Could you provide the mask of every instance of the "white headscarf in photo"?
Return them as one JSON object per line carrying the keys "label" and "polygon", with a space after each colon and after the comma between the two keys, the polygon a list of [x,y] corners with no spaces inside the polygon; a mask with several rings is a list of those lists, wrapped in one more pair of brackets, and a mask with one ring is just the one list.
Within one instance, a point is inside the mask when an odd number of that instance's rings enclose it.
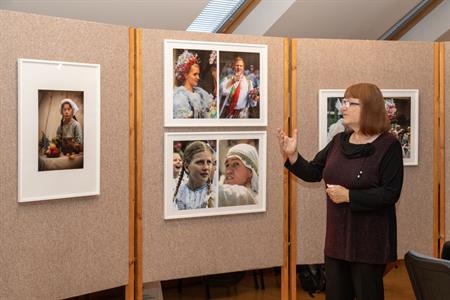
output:
{"label": "white headscarf in photo", "polygon": [[66,103],[69,103],[72,108],[73,112],[73,114],[74,116],[79,109],[77,105],[72,99],[66,98],[61,101],[60,108],[60,113],[62,114],[63,105]]}
{"label": "white headscarf in photo", "polygon": [[243,144],[238,144],[230,148],[227,153],[226,158],[236,158],[240,159],[245,166],[252,171],[251,188],[255,193],[258,193],[258,163],[259,159],[257,149],[253,146],[248,144],[242,143]]}

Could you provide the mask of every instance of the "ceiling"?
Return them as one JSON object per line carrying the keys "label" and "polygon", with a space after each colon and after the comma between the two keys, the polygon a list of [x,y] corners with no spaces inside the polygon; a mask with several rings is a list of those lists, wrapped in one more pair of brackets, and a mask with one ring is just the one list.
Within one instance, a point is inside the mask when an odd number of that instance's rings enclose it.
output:
{"label": "ceiling", "polygon": [[[271,25],[265,30],[264,35],[273,36],[285,36],[293,38],[328,38],[351,39],[377,39],[419,3],[420,0],[305,0],[303,1],[287,1],[292,3],[286,11]],[[273,11],[272,6],[276,5],[277,1],[262,1],[259,6],[267,6],[264,9],[260,7],[260,11],[254,10],[238,28],[235,32],[258,30],[257,20],[264,20],[264,11]],[[248,27],[246,23],[250,23],[253,19],[257,22]]]}
{"label": "ceiling", "polygon": [[0,0],[0,9],[32,13],[43,15],[62,17],[76,19],[134,27],[147,28],[177,30],[185,30],[199,14],[209,1],[206,0]]}
{"label": "ceiling", "polygon": [[[298,37],[355,39],[377,39],[409,11],[418,4],[419,0],[297,0],[261,0],[256,7],[232,33],[257,35]],[[207,4],[208,0],[90,0],[0,0],[0,9],[11,10],[54,16],[78,19],[136,27],[177,30],[185,30]]]}

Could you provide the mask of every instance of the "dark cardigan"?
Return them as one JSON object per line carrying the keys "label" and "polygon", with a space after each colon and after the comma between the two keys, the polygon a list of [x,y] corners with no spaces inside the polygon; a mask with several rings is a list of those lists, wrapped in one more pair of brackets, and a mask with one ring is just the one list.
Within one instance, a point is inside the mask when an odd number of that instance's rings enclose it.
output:
{"label": "dark cardigan", "polygon": [[326,184],[340,185],[349,189],[350,203],[335,204],[327,196],[327,219],[325,249],[325,255],[331,257],[348,261],[378,264],[383,264],[397,259],[397,245],[395,204],[400,196],[403,180],[403,163],[401,145],[392,134],[384,133],[371,143],[362,145],[349,143],[349,133],[342,133],[335,136],[332,141],[309,162],[299,155],[297,161],[291,165],[288,160],[285,165],[294,175],[308,182],[319,181],[323,178]]}

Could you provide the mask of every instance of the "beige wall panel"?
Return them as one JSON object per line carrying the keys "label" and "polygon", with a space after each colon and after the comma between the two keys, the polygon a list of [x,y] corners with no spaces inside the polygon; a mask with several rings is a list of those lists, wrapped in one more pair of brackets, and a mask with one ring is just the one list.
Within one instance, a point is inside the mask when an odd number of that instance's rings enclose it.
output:
{"label": "beige wall panel", "polygon": [[450,103],[449,105],[450,97],[450,42],[445,42],[444,45],[445,52],[444,53],[444,89],[445,129],[445,189],[445,219],[444,223],[445,229],[445,240],[448,241],[450,240],[450,180]]}
{"label": "beige wall panel", "polygon": [[[421,42],[397,42],[338,40],[322,40],[298,39],[297,50],[297,73],[297,125],[299,129],[299,150],[306,159],[311,160],[318,151],[318,89],[343,89],[356,82],[371,82],[383,89],[419,89],[419,165],[405,167],[404,184],[400,201],[397,206],[398,240],[398,255],[401,259],[406,251],[412,249],[431,255],[433,248],[432,240],[433,236],[433,83],[433,44]],[[326,202],[323,182],[311,184],[300,182],[297,187],[298,207],[297,211],[298,237],[298,264],[323,262],[323,254],[325,231]]]}
{"label": "beige wall panel", "polygon": [[[0,87],[0,154],[1,158],[0,191],[0,299],[59,299],[83,294],[127,284],[128,278],[128,87],[128,28],[63,19],[0,11],[0,68],[1,72]],[[18,117],[17,94],[17,58],[24,58],[101,64],[101,194],[96,196],[25,203],[17,203],[17,161],[17,121]],[[55,182],[55,184],[76,184],[76,182]]]}
{"label": "beige wall panel", "polygon": [[[276,127],[283,127],[283,39],[261,37],[220,35],[152,30],[143,30],[142,41],[142,156],[142,173],[143,189],[142,193],[143,211],[143,278],[145,282],[275,266],[281,266],[283,257],[282,249],[283,243],[283,159],[276,142]],[[267,44],[269,60],[268,65],[268,91],[269,111],[267,131],[267,212],[258,213],[172,220],[163,220],[163,182],[164,132],[225,131],[265,130],[265,127],[219,128],[215,127],[195,128],[178,128],[164,129],[163,124],[163,43],[163,39],[198,40],[204,41]]]}

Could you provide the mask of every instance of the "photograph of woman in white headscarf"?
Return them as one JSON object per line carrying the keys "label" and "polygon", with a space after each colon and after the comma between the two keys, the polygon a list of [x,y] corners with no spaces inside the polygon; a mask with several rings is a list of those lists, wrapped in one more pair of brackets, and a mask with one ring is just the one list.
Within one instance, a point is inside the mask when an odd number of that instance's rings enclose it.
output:
{"label": "photograph of woman in white headscarf", "polygon": [[84,91],[39,90],[39,152],[38,171],[46,171],[72,169],[78,169],[83,168],[83,127],[84,121],[83,114],[84,110],[83,101]]}
{"label": "photograph of woman in white headscarf", "polygon": [[246,140],[226,140],[220,141],[220,153],[225,156],[221,160],[219,186],[218,207],[258,204],[258,194],[259,182],[258,177],[259,171],[258,139],[248,139]]}

